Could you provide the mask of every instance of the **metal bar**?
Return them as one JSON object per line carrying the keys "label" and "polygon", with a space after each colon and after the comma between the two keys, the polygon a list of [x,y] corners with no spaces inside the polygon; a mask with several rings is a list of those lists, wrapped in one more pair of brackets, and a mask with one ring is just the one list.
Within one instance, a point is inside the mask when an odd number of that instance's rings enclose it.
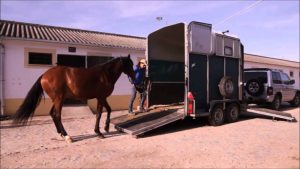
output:
{"label": "metal bar", "polygon": [[186,83],[183,81],[154,81],[151,83],[172,83],[176,84],[181,83]]}

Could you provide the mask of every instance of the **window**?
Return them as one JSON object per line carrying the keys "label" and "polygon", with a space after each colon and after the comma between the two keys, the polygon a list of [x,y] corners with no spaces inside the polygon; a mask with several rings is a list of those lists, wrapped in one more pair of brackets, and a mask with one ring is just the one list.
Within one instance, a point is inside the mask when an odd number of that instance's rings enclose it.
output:
{"label": "window", "polygon": [[85,61],[86,63],[86,56],[80,55],[72,55],[58,54],[57,57],[57,65],[61,65],[71,67],[78,67],[85,68],[86,64]]}
{"label": "window", "polygon": [[227,56],[233,56],[233,51],[231,47],[229,47],[225,46],[224,50],[224,54]]}
{"label": "window", "polygon": [[71,53],[76,53],[76,47],[68,47],[68,51]]}
{"label": "window", "polygon": [[280,74],[279,72],[272,72],[272,79],[274,84],[281,84],[282,83],[281,79]]}
{"label": "window", "polygon": [[290,77],[294,77],[294,72],[292,71],[290,71]]}
{"label": "window", "polygon": [[45,67],[54,66],[56,62],[56,50],[54,49],[35,48],[34,48],[24,48],[24,55],[25,57],[24,62],[25,60],[24,65],[26,67]]}
{"label": "window", "polygon": [[267,83],[267,72],[245,72],[244,75],[245,82],[248,82],[250,80],[256,79],[263,83]]}
{"label": "window", "polygon": [[286,73],[281,73],[282,76],[282,80],[284,84],[290,84],[290,79]]}
{"label": "window", "polygon": [[29,52],[28,55],[28,64],[32,64],[45,65],[52,65],[52,53],[43,53]]}

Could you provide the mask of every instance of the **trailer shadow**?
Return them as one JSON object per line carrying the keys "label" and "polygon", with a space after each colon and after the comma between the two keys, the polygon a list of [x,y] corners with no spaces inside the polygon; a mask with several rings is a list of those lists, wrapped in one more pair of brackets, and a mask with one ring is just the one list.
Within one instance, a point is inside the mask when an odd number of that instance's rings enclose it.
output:
{"label": "trailer shadow", "polygon": [[[138,136],[138,138],[151,137],[178,132],[195,128],[209,126],[208,119],[207,117],[203,117],[201,118],[194,119],[190,118],[187,118],[183,120],[177,121],[166,125],[143,134],[143,135]],[[240,120],[234,123],[236,123],[245,122],[243,121],[258,119],[256,118],[262,119],[280,121],[288,121],[286,120],[277,118],[273,119],[272,117],[261,115],[256,114],[248,112],[244,112],[246,113],[241,114],[239,119]],[[284,106],[281,111],[287,110],[291,110],[295,109],[288,106]],[[233,124],[231,123],[226,123],[226,122],[222,125],[217,127],[221,127],[223,126]]]}
{"label": "trailer shadow", "polygon": [[185,118],[187,119],[177,121],[166,125],[148,132],[138,137],[151,137],[159,135],[167,134],[171,133],[178,132],[195,128],[199,127],[208,126],[207,118],[197,118],[199,119]]}

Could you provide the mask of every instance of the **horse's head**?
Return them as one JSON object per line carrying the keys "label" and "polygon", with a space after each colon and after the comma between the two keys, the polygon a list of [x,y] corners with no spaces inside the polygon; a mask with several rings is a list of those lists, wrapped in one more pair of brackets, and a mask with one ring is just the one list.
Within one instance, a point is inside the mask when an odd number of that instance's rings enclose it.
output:
{"label": "horse's head", "polygon": [[135,79],[135,76],[133,68],[133,62],[130,57],[130,53],[128,56],[129,57],[122,57],[121,59],[123,67],[123,68],[122,72],[125,73],[130,79],[132,83]]}

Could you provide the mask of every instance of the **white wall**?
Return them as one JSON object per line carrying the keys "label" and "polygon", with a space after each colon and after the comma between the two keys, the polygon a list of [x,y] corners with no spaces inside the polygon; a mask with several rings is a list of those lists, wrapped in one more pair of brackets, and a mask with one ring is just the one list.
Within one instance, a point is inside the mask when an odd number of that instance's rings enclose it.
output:
{"label": "white wall", "polygon": [[294,87],[298,89],[300,88],[299,83],[300,85],[299,80],[300,76],[299,72],[299,68],[298,68],[283,66],[268,64],[257,63],[251,62],[245,62],[244,65],[245,68],[268,68],[281,70],[287,74],[288,75],[290,75],[290,71],[293,71],[294,72],[294,76],[289,78],[296,80],[295,81]]}
{"label": "white wall", "polygon": [[[29,67],[25,66],[25,48],[36,48],[51,49],[55,49],[57,54],[87,55],[88,52],[105,53],[111,53],[113,57],[126,56],[130,53],[135,64],[137,63],[137,57],[144,57],[144,51],[129,50],[117,48],[113,48],[91,47],[87,46],[71,45],[55,43],[45,43],[29,41],[11,40],[2,40],[6,51],[5,55],[4,78],[5,76],[4,93],[5,99],[16,98],[24,98],[29,90],[35,82],[39,76],[43,74],[49,67]],[[131,85],[128,80],[128,77],[123,73],[118,81],[117,81],[113,95],[129,95],[131,90]],[[68,46],[73,46],[77,48],[75,53],[68,53]]]}

